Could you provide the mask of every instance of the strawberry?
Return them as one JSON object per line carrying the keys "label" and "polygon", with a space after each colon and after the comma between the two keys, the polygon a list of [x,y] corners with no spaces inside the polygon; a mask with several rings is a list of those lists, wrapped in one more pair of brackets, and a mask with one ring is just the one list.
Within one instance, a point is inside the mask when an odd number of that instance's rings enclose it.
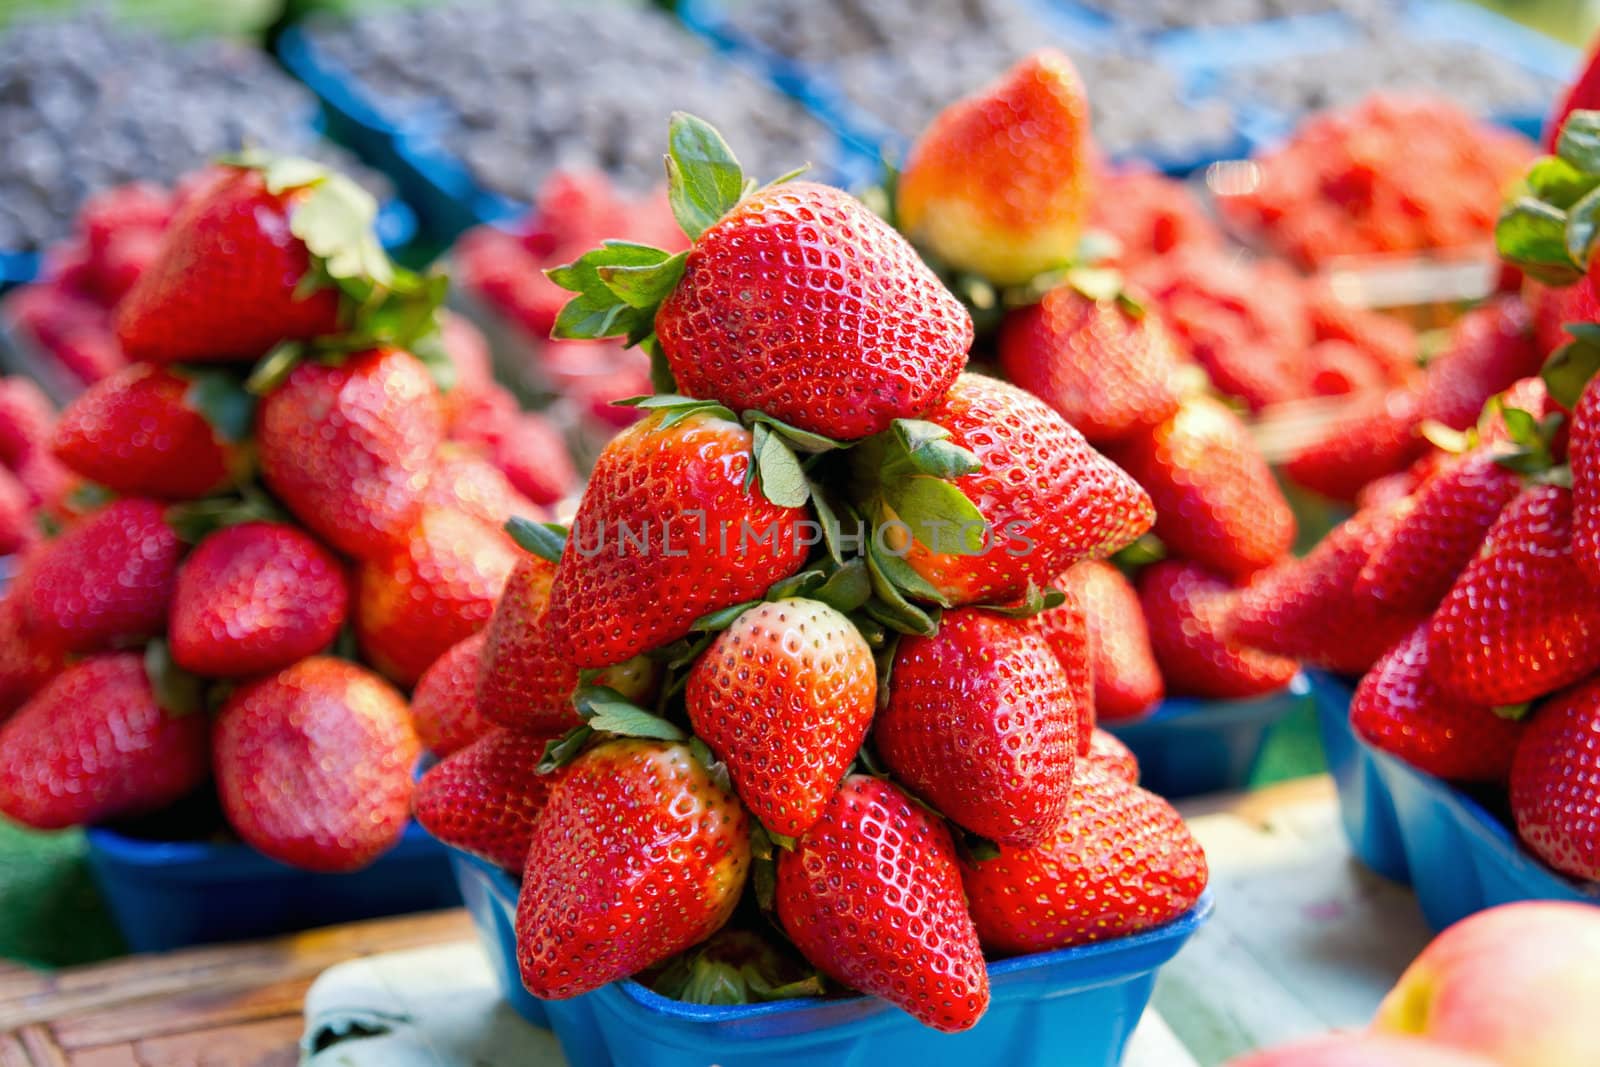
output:
{"label": "strawberry", "polygon": [[21,597],[14,591],[0,596],[0,723],[5,720],[66,666],[60,649],[38,639],[26,624]]}
{"label": "strawberry", "polygon": [[515,923],[520,970],[525,988],[541,999],[567,999],[646,969],[706,939],[728,921],[741,895],[750,866],[749,819],[735,797],[719,785],[686,744],[624,739],[598,745],[565,767],[534,823]]}
{"label": "strawberry", "polygon": [[274,672],[330,646],[344,623],[349,597],[346,574],[339,561],[299,528],[279,523],[248,522],[220,529],[201,540],[179,570],[169,618],[171,653],[176,664],[195,674],[214,677],[237,677]]}
{"label": "strawberry", "polygon": [[927,420],[950,430],[949,443],[974,452],[981,466],[953,482],[977,508],[989,527],[989,549],[980,555],[947,553],[918,539],[905,555],[906,563],[951,604],[1007,603],[1022,597],[1030,583],[1042,587],[1078,559],[1111,554],[1147,531],[1154,517],[1149,497],[1130,477],[1087,444],[1082,435],[1039,399],[1005,382],[970,374],[962,376],[943,401],[926,415]]}
{"label": "strawberry", "polygon": [[203,497],[230,484],[243,462],[235,441],[247,433],[249,406],[243,405],[243,417],[231,436],[214,425],[201,410],[208,389],[247,401],[246,394],[217,375],[192,380],[162,367],[136,363],[95,384],[64,409],[57,424],[52,445],[55,455],[73,471],[118,493],[181,500]]}
{"label": "strawberry", "polygon": [[0,464],[15,470],[32,454],[48,445],[56,415],[53,406],[43,392],[30,378],[19,377],[0,377]]}
{"label": "strawberry", "polygon": [[1572,554],[1573,493],[1554,484],[1530,486],[1506,506],[1488,532],[1479,553],[1459,576],[1432,618],[1429,651],[1432,675],[1442,690],[1458,698],[1492,706],[1513,705],[1532,700],[1578,680],[1600,668],[1600,608]]}
{"label": "strawberry", "polygon": [[487,733],[449,755],[426,773],[418,784],[414,806],[417,819],[429,833],[451,847],[476,855],[519,875],[524,867],[536,822],[562,772],[543,774],[536,771],[547,743],[558,735],[492,728]]}
{"label": "strawberry", "polygon": [[1061,604],[1038,613],[1030,619],[1032,629],[1046,641],[1067,679],[1072,702],[1079,710],[1075,735],[1077,756],[1082,757],[1089,754],[1096,718],[1093,636],[1085,605],[1069,582],[1063,577],[1054,584],[1063,597]]}
{"label": "strawberry", "polygon": [[1162,699],[1166,690],[1150,644],[1149,632],[1135,588],[1115,566],[1101,561],[1082,561],[1060,577],[1060,584],[1083,605],[1087,623],[1097,717],[1108,722],[1139,717],[1154,708]]}
{"label": "strawberry", "polygon": [[1503,782],[1510,772],[1512,756],[1524,724],[1495,714],[1489,706],[1461,700],[1440,690],[1430,673],[1428,625],[1421,624],[1380,658],[1358,685],[1350,706],[1350,726],[1366,741],[1427,773],[1449,780]]}
{"label": "strawberry", "polygon": [[948,1032],[971,1028],[983,1014],[989,1002],[988,974],[963,894],[954,844],[947,828],[888,781],[855,774],[846,778],[827,806],[821,821],[777,860],[776,911],[784,931],[812,964],[844,986],[886,999],[931,1027]]}
{"label": "strawberry", "polygon": [[1187,397],[1172,418],[1111,451],[1111,456],[1148,491],[1156,510],[1155,533],[1175,553],[1229,577],[1240,580],[1286,557],[1295,538],[1295,518],[1246,426],[1229,408],[1206,396]]}
{"label": "strawberry", "polygon": [[36,694],[0,728],[0,813],[36,829],[56,829],[135,816],[165,808],[200,786],[208,775],[208,721],[202,713],[183,714],[161,707],[139,654],[120,653],[89,658],[68,668]]}
{"label": "strawberry", "polygon": [[219,795],[228,822],[245,842],[275,860],[313,871],[346,872],[367,866],[398,842],[408,820],[413,792],[412,769],[421,751],[403,697],[375,675],[349,661],[314,656],[236,689],[221,709],[213,734],[213,757]]}
{"label": "strawberry", "polygon": [[972,318],[902,237],[857,200],[838,189],[803,181],[782,182],[747,193],[737,161],[715,130],[694,117],[678,113],[669,128],[669,195],[674,213],[693,243],[686,255],[614,241],[549,274],[557,284],[580,294],[563,309],[552,335],[573,340],[623,335],[632,344],[654,331],[665,363],[683,394],[715,400],[740,414],[755,409],[804,431],[846,441],[883,431],[897,418],[918,416],[937,401],[959,374],[973,339]]}
{"label": "strawberry", "polygon": [[1419,414],[1422,419],[1437,421],[1454,429],[1465,430],[1475,424],[1485,403],[1520,379],[1537,376],[1544,358],[1532,338],[1532,326],[1526,306],[1513,297],[1504,297],[1465,313],[1452,327],[1447,347],[1427,364],[1421,388]]}
{"label": "strawberry", "polygon": [[1600,588],[1600,387],[1592,377],[1583,390],[1573,412],[1568,448],[1572,482],[1573,518],[1572,554],[1580,569],[1591,582]]}
{"label": "strawberry", "polygon": [[1576,77],[1559,96],[1543,127],[1541,145],[1547,153],[1555,154],[1568,116],[1575,110],[1583,109],[1590,110],[1600,106],[1600,51],[1596,50],[1600,45],[1591,47],[1583,68]]}
{"label": "strawberry", "polygon": [[1169,692],[1212,699],[1242,699],[1280,690],[1294,678],[1299,665],[1291,659],[1237,646],[1228,641],[1222,631],[1237,593],[1232,585],[1197,564],[1169,560],[1154,564],[1139,575],[1139,598],[1150,637],[1150,644]]}
{"label": "strawberry", "polygon": [[1168,923],[1195,905],[1209,880],[1205,855],[1178,814],[1166,801],[1114,776],[1105,768],[1090,762],[1074,778],[1069,813],[1049,837],[1030,849],[1001,845],[998,857],[961,863],[961,872],[975,926],[984,949],[997,956],[1033,953],[1121,937]]}
{"label": "strawberry", "polygon": [[1418,615],[1395,612],[1356,590],[1358,577],[1377,546],[1386,538],[1403,503],[1359,513],[1333,530],[1305,557],[1287,560],[1260,574],[1237,595],[1222,629],[1223,637],[1236,645],[1259,649],[1339,673],[1360,675],[1421,620]]}
{"label": "strawberry", "polygon": [[440,345],[453,371],[454,381],[448,392],[444,393],[441,400],[447,431],[453,432],[462,421],[469,418],[475,402],[495,385],[492,358],[488,340],[474,323],[462,315],[441,308],[438,315]]}
{"label": "strawberry", "polygon": [[1600,754],[1593,739],[1600,733],[1600,680],[1589,679],[1544,703],[1537,709],[1517,745],[1510,774],[1510,805],[1518,834],[1527,847],[1557,871],[1585,881],[1600,879]]}
{"label": "strawberry", "polygon": [[813,826],[857,754],[871,722],[877,699],[876,669],[871,648],[847,617],[825,603],[801,598],[788,598],[751,607],[722,632],[690,670],[686,691],[687,712],[696,733],[726,765],[738,794],[753,817],[772,833],[794,839]]}
{"label": "strawberry", "polygon": [[266,484],[309,529],[340,551],[361,559],[382,552],[414,525],[444,428],[437,389],[422,364],[404,351],[376,349],[352,355],[339,364],[303,363],[260,401],[256,422],[261,473]]}
{"label": "strawberry", "polygon": [[164,520],[162,505],[150,500],[133,498],[112,502],[71,527],[32,558],[18,580],[30,628],[40,638],[72,652],[84,653],[139,643],[164,631],[183,546]]}
{"label": "strawberry", "polygon": [[507,428],[495,446],[494,461],[517,491],[538,505],[550,507],[569,494],[580,483],[566,444],[557,427],[545,416],[535,413],[521,413]]}
{"label": "strawberry", "polygon": [[1572,339],[1565,329],[1565,323],[1600,321],[1600,298],[1591,285],[1581,283],[1562,286],[1547,285],[1529,278],[1524,284],[1522,295],[1530,314],[1535,347],[1538,354],[1546,358]]}
{"label": "strawberry", "polygon": [[1065,812],[1077,744],[1075,733],[1081,712],[1074,704],[1070,684],[1048,644],[1026,622],[974,609],[945,612],[934,637],[903,636],[895,656],[887,701],[879,712],[873,734],[880,757],[896,777],[962,827],[994,840],[1020,844],[1036,843],[1050,833]]}
{"label": "strawberry", "polygon": [[501,527],[514,516],[537,521],[544,517],[544,510],[515,489],[497,466],[461,445],[446,443],[438,452],[422,498],[424,506],[458,510],[493,526]]}
{"label": "strawberry", "polygon": [[34,518],[29,491],[10,470],[0,465],[0,556],[10,555],[24,548],[36,538],[38,531]]}
{"label": "strawberry", "polygon": [[1444,597],[1460,572],[1472,560],[1501,510],[1521,492],[1521,479],[1515,472],[1497,462],[1494,453],[1480,449],[1448,460],[1412,494],[1411,504],[1376,548],[1362,570],[1356,591],[1398,611],[1415,614],[1432,611]]}
{"label": "strawberry", "polygon": [[492,730],[495,726],[478,711],[477,688],[486,635],[481,631],[453,645],[422,674],[412,695],[411,710],[415,727],[424,748],[438,756],[447,756],[465,747]]}
{"label": "strawberry", "polygon": [[1402,384],[1412,379],[1418,373],[1418,339],[1415,330],[1401,318],[1344,302],[1330,284],[1312,284],[1306,290],[1306,313],[1315,341],[1347,343],[1364,355],[1388,383]]}
{"label": "strawberry", "polygon": [[1295,483],[1337,501],[1353,500],[1365,486],[1376,479],[1404,469],[1425,454],[1430,446],[1420,433],[1420,400],[1414,389],[1407,387],[1356,396],[1325,423],[1313,439],[1299,448],[1284,465],[1285,474]]}
{"label": "strawberry", "polygon": [[1160,319],[1124,295],[1097,299],[1068,284],[1047,292],[1040,302],[1006,315],[998,339],[998,365],[1009,380],[1044,400],[1096,446],[1122,438],[1134,431],[1161,423],[1177,411],[1178,399],[1172,389],[1180,359],[1173,340]]}
{"label": "strawberry", "polygon": [[1305,356],[1309,369],[1309,390],[1315,396],[1340,396],[1378,392],[1387,384],[1383,371],[1366,352],[1347,342],[1336,340],[1318,341],[1308,349]]}
{"label": "strawberry", "polygon": [[1120,739],[1110,732],[1098,728],[1093,731],[1089,752],[1085,758],[1084,765],[1095,764],[1110,776],[1131,785],[1138,784],[1139,768],[1136,756]]}
{"label": "strawberry", "polygon": [[1075,67],[1065,54],[1047,48],[1020,61],[997,82],[947,107],[933,120],[909,152],[896,187],[896,207],[901,225],[910,238],[952,269],[980,275],[999,285],[1018,284],[1072,261],[1089,207],[1095,162],[1087,97]]}
{"label": "strawberry", "polygon": [[803,507],[778,507],[748,480],[752,433],[712,411],[657,413],[622,432],[603,448],[581,501],[551,589],[548,622],[556,651],[578,667],[606,667],[684,637],[699,616],[762,595],[770,585],[799,571],[808,549],[797,524],[808,515]]}
{"label": "strawberry", "polygon": [[1090,229],[1114,238],[1120,247],[1112,258],[1116,264],[1130,270],[1190,247],[1214,249],[1224,246],[1224,236],[1206,207],[1187,184],[1139,164],[1118,164],[1115,170],[1102,173],[1097,180],[1098,191],[1091,204]]}
{"label": "strawberry", "polygon": [[356,632],[364,658],[388,678],[403,686],[413,685],[424,671],[453,645],[485,627],[518,557],[516,547],[502,532],[467,515],[447,510],[427,509],[409,533],[385,553],[361,563],[356,578]]}

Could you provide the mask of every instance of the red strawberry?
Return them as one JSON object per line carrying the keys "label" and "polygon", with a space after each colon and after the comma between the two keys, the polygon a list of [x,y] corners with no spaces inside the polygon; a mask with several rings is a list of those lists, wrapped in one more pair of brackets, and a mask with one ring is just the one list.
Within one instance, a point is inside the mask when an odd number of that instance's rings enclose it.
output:
{"label": "red strawberry", "polygon": [[1486,405],[1477,425],[1479,443],[1486,446],[1503,445],[1528,446],[1527,435],[1521,431],[1513,433],[1505,418],[1505,411],[1513,409],[1525,411],[1541,423],[1556,415],[1562,416],[1562,420],[1549,440],[1544,442],[1556,462],[1566,457],[1571,413],[1551,396],[1542,377],[1528,377],[1516,382]]}
{"label": "red strawberry", "polygon": [[1386,386],[1386,379],[1382,368],[1362,349],[1343,341],[1330,340],[1317,342],[1304,354],[1309,368],[1309,391],[1316,396],[1338,396],[1376,392]]}
{"label": "red strawberry", "polygon": [[1529,278],[1524,284],[1522,295],[1531,317],[1535,348],[1541,357],[1547,357],[1573,338],[1565,329],[1565,324],[1600,321],[1600,298],[1591,284],[1577,283],[1562,287],[1549,286]]}
{"label": "red strawberry", "polygon": [[1573,412],[1568,447],[1572,484],[1573,518],[1572,553],[1579,567],[1592,583],[1600,588],[1600,387],[1592,377],[1585,387]]}
{"label": "red strawberry", "polygon": [[1395,388],[1386,392],[1353,397],[1348,405],[1334,415],[1311,441],[1298,449],[1283,467],[1290,480],[1335,500],[1353,500],[1367,484],[1388,474],[1403,470],[1426,452],[1430,446],[1420,433],[1419,399],[1413,388]]}
{"label": "red strawberry", "polygon": [[274,672],[330,646],[345,621],[349,596],[346,573],[339,561],[300,529],[280,523],[249,522],[220,529],[201,540],[179,571],[168,623],[173,661],[190,672],[211,677],[237,677]]}
{"label": "red strawberry", "polygon": [[518,958],[524,986],[541,999],[566,999],[637,973],[701,942],[726,924],[740,898],[750,866],[749,820],[736,798],[720,787],[687,745],[628,739],[609,742],[584,753],[564,770],[534,823],[516,919]]}
{"label": "red strawberry", "polygon": [[502,527],[513,516],[539,521],[545,516],[544,509],[518,492],[494,464],[460,445],[446,444],[438,453],[422,499],[424,506],[458,510],[493,526]]}
{"label": "red strawberry", "polygon": [[37,829],[56,829],[140,815],[166,807],[202,785],[208,774],[208,721],[202,713],[176,714],[159,706],[139,654],[123,653],[90,658],[67,669],[32,697],[0,730],[0,813]]}
{"label": "red strawberry", "polygon": [[16,592],[0,595],[0,723],[7,718],[64,668],[64,658],[60,650],[38,639],[26,625],[21,598]]}
{"label": "red strawberry", "polygon": [[962,863],[962,877],[980,941],[990,954],[1005,955],[1033,953],[1121,937],[1167,923],[1194,906],[1209,880],[1205,855],[1177,812],[1164,800],[1112,775],[1105,767],[1089,763],[1075,776],[1069,812],[1052,835],[1035,847],[1024,849],[1002,845],[997,858]]}
{"label": "red strawberry", "polygon": [[54,408],[42,391],[31,379],[20,377],[0,377],[0,464],[16,470],[28,456],[48,444],[55,418]]}
{"label": "red strawberry", "polygon": [[427,831],[445,844],[480,857],[520,875],[526,861],[536,822],[562,772],[543,774],[535,772],[547,743],[559,734],[544,734],[493,728],[431,769],[418,784],[415,802],[416,818]]}
{"label": "red strawberry", "polygon": [[1558,871],[1581,880],[1600,880],[1600,763],[1600,748],[1594,741],[1600,734],[1600,680],[1590,679],[1550,699],[1537,709],[1516,747],[1510,778],[1510,805],[1519,836],[1534,853]]}
{"label": "red strawberry", "polygon": [[488,340],[473,322],[460,314],[441,309],[438,313],[441,346],[454,371],[454,386],[441,397],[447,431],[453,432],[462,420],[468,418],[476,401],[495,385],[492,360]]}
{"label": "red strawberry", "polygon": [[477,689],[486,634],[479,632],[452,646],[423,673],[413,693],[411,708],[415,728],[424,747],[442,758],[467,746],[495,728],[478,710]]}
{"label": "red strawberry", "polygon": [[1119,164],[1114,171],[1100,174],[1097,193],[1091,205],[1090,229],[1112,236],[1121,247],[1113,261],[1130,270],[1190,247],[1217,248],[1224,244],[1223,234],[1201,200],[1187,184],[1138,164]]}
{"label": "red strawberry", "polygon": [[169,224],[174,206],[172,195],[158,184],[138,181],[121,184],[93,194],[85,200],[78,214],[78,226],[92,255],[96,257],[103,256],[118,236],[131,230],[161,230]]}
{"label": "red strawberry", "polygon": [[945,613],[934,637],[902,637],[894,662],[887,702],[878,713],[873,736],[880,756],[897,778],[959,825],[993,840],[1025,844],[1036,843],[1052,831],[1065,811],[1077,744],[1076,729],[1082,711],[1074,705],[1070,684],[1048,644],[1025,622],[970,608]]}
{"label": "red strawberry", "polygon": [[1139,776],[1139,765],[1131,749],[1112,733],[1098,728],[1093,731],[1089,752],[1084,763],[1097,765],[1109,775],[1131,785],[1137,784]]}
{"label": "red strawberry", "polygon": [[191,197],[168,227],[158,254],[117,308],[117,335],[130,359],[164,363],[192,361],[252,361],[281,341],[305,340],[336,332],[340,325],[340,292],[329,284],[302,296],[299,288],[318,263],[294,232],[297,209],[313,196],[317,186],[308,182],[274,190],[274,174],[242,166],[219,166],[203,190]]}
{"label": "red strawberry", "polygon": [[977,556],[939,552],[919,541],[911,546],[905,561],[953,604],[1007,603],[1024,595],[1030,582],[1042,588],[1078,559],[1111,554],[1146,532],[1154,518],[1149,497],[1121,470],[1091,448],[1076,430],[1038,399],[1005,382],[970,374],[962,376],[942,402],[924,417],[951,431],[950,443],[973,451],[982,467],[953,483],[974,503],[990,527],[989,551]]}
{"label": "red strawberry", "polygon": [[735,787],[752,816],[773,833],[794,839],[813,826],[859,751],[873,716],[877,698],[876,669],[871,648],[846,616],[819,601],[791,598],[753,606],[721,633],[691,669],[686,690],[687,712],[694,731],[726,765]]}
{"label": "red strawberry", "polygon": [[1573,493],[1554,485],[1530,486],[1506,506],[1486,536],[1478,556],[1461,573],[1432,618],[1429,653],[1433,678],[1444,691],[1465,700],[1493,706],[1512,705],[1531,700],[1579,680],[1600,667],[1600,600],[1593,595],[1572,555]]}
{"label": "red strawberry", "polygon": [[1433,453],[1406,470],[1382,476],[1366,484],[1357,494],[1354,501],[1356,511],[1383,508],[1399,503],[1411,495],[1426,478],[1426,474],[1419,477],[1417,467],[1424,464],[1431,464],[1436,456],[1444,453]]}
{"label": "red strawberry", "polygon": [[1292,659],[1271,655],[1230,643],[1222,632],[1237,592],[1226,580],[1193,563],[1165,560],[1146,569],[1139,577],[1139,595],[1152,649],[1169,693],[1216,699],[1241,699],[1276,691],[1287,685],[1298,671],[1298,664]]}
{"label": "red strawberry", "polygon": [[6,467],[0,466],[0,556],[9,555],[23,549],[39,535],[28,490]]}
{"label": "red strawberry", "polygon": [[495,447],[494,461],[517,491],[538,505],[553,506],[578,486],[579,480],[562,434],[549,419],[537,413],[522,413],[506,430]]}
{"label": "red strawberry", "polygon": [[1526,307],[1518,300],[1507,296],[1466,313],[1453,325],[1447,348],[1428,363],[1421,388],[1420,416],[1463,431],[1475,424],[1485,403],[1520,379],[1537,376],[1544,358],[1532,341],[1532,327]]}
{"label": "red strawberry", "polygon": [[1082,603],[1087,620],[1097,718],[1106,721],[1125,720],[1143,715],[1160,703],[1166,690],[1151,647],[1148,627],[1135,589],[1116,567],[1100,561],[1084,561],[1065,572],[1060,583]]}
{"label": "red strawberry", "polygon": [[1363,354],[1386,381],[1399,385],[1413,378],[1418,372],[1418,340],[1415,330],[1401,318],[1345,303],[1329,285],[1311,285],[1306,292],[1306,312],[1315,339],[1320,342],[1338,342],[1352,346]]}
{"label": "red strawberry", "polygon": [[387,552],[361,563],[357,577],[356,630],[364,658],[395,683],[409,687],[450,647],[486,626],[518,556],[516,546],[500,531],[466,515],[448,510],[426,509],[411,532]]}
{"label": "red strawberry", "polygon": [[29,626],[39,638],[73,652],[90,652],[139,643],[164,631],[183,546],[164,520],[162,505],[148,499],[123,499],[110,504],[72,526],[33,557],[19,579]]}
{"label": "red strawberry", "polygon": [[1421,619],[1416,615],[1395,612],[1356,590],[1357,579],[1372,553],[1392,528],[1399,505],[1359,513],[1330,532],[1306,557],[1286,561],[1259,575],[1238,594],[1223,629],[1224,637],[1239,646],[1252,647],[1344,674],[1362,674]]}
{"label": "red strawberry", "polygon": [[1095,163],[1088,104],[1082,82],[1069,58],[1057,50],[1042,50],[1016,64],[998,81],[946,108],[932,121],[909,152],[897,184],[896,207],[903,230],[950,268],[981,275],[1001,285],[1017,284],[1072,261],[1088,210]]}
{"label": "red strawberry", "polygon": [[971,1028],[990,1002],[988,976],[978,939],[963,896],[955,847],[945,826],[887,781],[855,774],[845,779],[818,823],[790,850],[778,854],[776,908],[783,929],[812,964],[845,986],[886,999],[929,1026],[948,1032]]}
{"label": "red strawberry", "polygon": [[1524,724],[1495,714],[1491,707],[1461,700],[1441,691],[1430,675],[1428,625],[1422,624],[1385,654],[1364,677],[1356,689],[1350,708],[1351,727],[1366,741],[1429,774],[1450,780],[1504,782],[1510,770],[1512,756]]}
{"label": "red strawberry", "polygon": [[260,402],[256,423],[261,473],[267,485],[311,531],[341,551],[361,559],[382,552],[415,523],[443,431],[438,392],[421,363],[407,353],[389,348],[357,353],[338,365],[304,363]]}
{"label": "red strawberry", "polygon": [[328,872],[353,871],[369,865],[397,842],[408,820],[413,792],[412,769],[421,751],[403,697],[379,678],[346,660],[313,656],[277,673],[240,686],[221,709],[213,736],[213,756],[220,800],[229,823],[245,842],[273,859],[309,870]]}
{"label": "red strawberry", "polygon": [[1414,613],[1432,612],[1473,557],[1501,510],[1521,491],[1521,477],[1495,461],[1494,453],[1480,449],[1449,460],[1414,492],[1411,503],[1371,555],[1361,573],[1356,593],[1373,598],[1399,612]]}
{"label": "red strawberry", "polygon": [[808,512],[772,504],[757,486],[747,484],[752,436],[743,426],[699,411],[668,423],[681,412],[651,416],[619,434],[601,452],[579,507],[551,590],[548,622],[557,652],[579,667],[609,666],[683,637],[699,616],[762,595],[770,585],[799,571],[808,548],[798,526]]}
{"label": "red strawberry", "polygon": [[1180,360],[1173,340],[1158,316],[1121,296],[1097,300],[1068,284],[1049,291],[1040,302],[1006,315],[998,339],[998,365],[1009,380],[1044,400],[1095,445],[1116,440],[1137,429],[1154,426],[1174,414],[1179,403],[1173,388]]}
{"label": "red strawberry", "polygon": [[662,350],[680,389],[689,395],[712,398],[738,412],[755,409],[807,431],[838,439],[855,439],[885,430],[895,418],[918,416],[938,400],[959,374],[974,335],[970,316],[900,235],[847,192],[802,180],[769,187],[743,198],[695,240],[678,284],[662,304],[654,322]]}
{"label": "red strawberry", "polygon": [[1207,396],[1186,398],[1176,414],[1153,430],[1137,436],[1112,452],[1112,457],[1146,489],[1156,509],[1155,533],[1174,553],[1238,580],[1285,558],[1295,539],[1295,519],[1267,464],[1242,421],[1228,408]]}
{"label": "red strawberry", "polygon": [[1600,50],[1600,44],[1592,45],[1582,70],[1560,95],[1544,125],[1540,143],[1547,153],[1554,154],[1567,118],[1573,110],[1600,108]]}
{"label": "red strawberry", "polygon": [[242,461],[235,447],[201,411],[196,396],[200,384],[160,367],[137,363],[97,383],[64,410],[54,432],[54,454],[75,472],[118,493],[181,500],[205,496],[232,482]]}
{"label": "red strawberry", "polygon": [[1079,709],[1076,731],[1076,755],[1082,757],[1089,754],[1096,718],[1093,637],[1085,606],[1070,582],[1064,577],[1053,584],[1065,596],[1062,603],[1031,618],[1031,628],[1045,639],[1067,679],[1073,705]]}

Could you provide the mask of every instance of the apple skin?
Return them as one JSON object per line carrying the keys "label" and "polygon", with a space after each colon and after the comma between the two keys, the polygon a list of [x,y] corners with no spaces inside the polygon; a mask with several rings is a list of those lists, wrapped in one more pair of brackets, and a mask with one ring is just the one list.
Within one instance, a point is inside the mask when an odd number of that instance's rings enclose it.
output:
{"label": "apple skin", "polygon": [[1495,908],[1470,917],[1445,930],[1414,961],[1382,1003],[1371,1028],[1377,1033],[1418,1035],[1440,1045],[1470,1051],[1502,1067],[1596,1067],[1600,1059],[1600,907],[1570,902],[1523,902]]}
{"label": "apple skin", "polygon": [[1226,1067],[1496,1067],[1493,1061],[1416,1038],[1376,1034],[1339,1034],[1325,1036],[1263,1052],[1258,1052],[1230,1062]]}

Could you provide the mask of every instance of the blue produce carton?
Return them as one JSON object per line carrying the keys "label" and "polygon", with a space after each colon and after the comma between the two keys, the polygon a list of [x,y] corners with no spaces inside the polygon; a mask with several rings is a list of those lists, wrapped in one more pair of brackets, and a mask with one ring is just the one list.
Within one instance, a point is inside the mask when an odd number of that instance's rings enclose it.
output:
{"label": "blue produce carton", "polygon": [[1344,831],[1353,853],[1371,870],[1400,883],[1410,883],[1410,872],[1393,801],[1369,749],[1358,741],[1349,724],[1349,707],[1356,681],[1317,669],[1307,672],[1311,681],[1321,739],[1330,772],[1335,781]]}
{"label": "blue produce carton", "polygon": [[1125,743],[1139,760],[1142,787],[1167,798],[1180,798],[1210,792],[1241,789],[1247,786],[1271,726],[1312,699],[1311,681],[1302,673],[1281,691],[1246,700],[1208,700],[1182,697],[1166,699],[1150,716],[1129,722],[1107,721],[1100,724]]}
{"label": "blue produce carton", "polygon": [[1001,961],[990,966],[991,1006],[979,1025],[962,1034],[940,1034],[877,998],[806,999],[733,1007],[698,1006],[665,998],[628,979],[566,1001],[539,1002],[525,992],[518,977],[513,920],[518,888],[511,875],[479,859],[458,853],[454,858],[463,894],[509,1003],[531,1021],[554,1030],[572,1067],[801,1067],[915,1062],[921,1067],[1116,1067],[1147,1002],[1159,967],[1173,957],[1210,914],[1213,904],[1209,891],[1188,913],[1159,929],[1111,942]]}

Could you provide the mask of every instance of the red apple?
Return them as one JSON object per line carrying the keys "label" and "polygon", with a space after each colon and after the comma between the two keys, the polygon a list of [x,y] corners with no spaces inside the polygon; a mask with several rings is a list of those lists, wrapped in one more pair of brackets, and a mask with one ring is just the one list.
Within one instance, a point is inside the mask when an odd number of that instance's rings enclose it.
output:
{"label": "red apple", "polygon": [[1472,1052],[1502,1067],[1596,1067],[1600,1056],[1600,908],[1579,903],[1525,902],[1495,908],[1461,921],[1438,936],[1411,965],[1381,1005],[1372,1029],[1379,1033],[1420,1035],[1435,1043]]}
{"label": "red apple", "polygon": [[1326,1036],[1263,1052],[1255,1053],[1231,1062],[1227,1067],[1495,1067],[1493,1062],[1473,1055],[1442,1047],[1420,1039],[1369,1034],[1344,1034]]}

